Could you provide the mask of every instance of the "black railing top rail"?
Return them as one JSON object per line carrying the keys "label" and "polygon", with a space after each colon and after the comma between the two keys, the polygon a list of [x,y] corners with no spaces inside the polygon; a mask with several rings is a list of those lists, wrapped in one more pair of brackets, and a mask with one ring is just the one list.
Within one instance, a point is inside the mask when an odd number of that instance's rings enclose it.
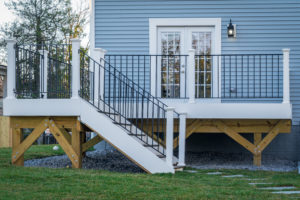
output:
{"label": "black railing top rail", "polygon": [[69,63],[71,63],[71,56],[72,58],[71,52],[72,44],[59,44],[47,43],[43,43],[41,44],[16,44],[16,46],[32,51],[39,52],[37,51],[47,50],[48,52],[49,57],[55,58],[58,60],[62,61],[66,61]]}
{"label": "black railing top rail", "polygon": [[68,63],[55,58],[49,57],[47,58],[50,60],[52,60],[61,64],[67,65],[71,65],[71,63]]}
{"label": "black railing top rail", "polygon": [[[242,56],[253,55],[257,56],[262,55],[284,55],[281,53],[260,53],[262,54],[254,53],[248,53],[244,54],[195,54],[195,56]],[[107,54],[104,56],[189,56],[189,54],[176,54],[172,55],[158,54]]]}
{"label": "black railing top rail", "polygon": [[195,56],[267,56],[265,55],[269,56],[273,56],[271,55],[275,56],[279,56],[284,54],[266,54],[262,53],[264,54],[195,54]]}
{"label": "black railing top rail", "polygon": [[176,54],[172,55],[156,54],[107,54],[104,56],[190,56],[187,54]]}
{"label": "black railing top rail", "polygon": [[61,50],[65,48],[63,47],[70,47],[73,45],[71,44],[17,44],[15,45],[21,48],[30,50],[34,51],[43,50],[47,50],[51,49],[53,50],[58,49],[56,50],[60,49]]}
{"label": "black railing top rail", "polygon": [[43,57],[43,55],[36,51],[30,50],[32,49],[27,49],[23,47],[19,46],[16,46],[16,50],[20,50],[29,52],[30,53],[39,55]]}

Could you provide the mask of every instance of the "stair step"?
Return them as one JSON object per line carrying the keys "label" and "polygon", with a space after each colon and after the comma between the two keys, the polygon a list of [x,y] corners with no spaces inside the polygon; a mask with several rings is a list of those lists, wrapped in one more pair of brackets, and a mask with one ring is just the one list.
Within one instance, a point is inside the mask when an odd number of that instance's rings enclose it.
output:
{"label": "stair step", "polygon": [[107,112],[99,110],[98,112],[101,113],[109,115],[120,115],[116,113]]}
{"label": "stair step", "polygon": [[143,137],[147,135],[141,134],[127,134],[131,136],[136,136],[136,137],[140,136],[144,136]]}
{"label": "stair step", "polygon": [[165,158],[166,156],[161,154],[156,156],[160,157],[158,158]]}
{"label": "stair step", "polygon": [[154,145],[144,144],[144,147],[159,147],[159,145]]}
{"label": "stair step", "polygon": [[132,124],[125,123],[113,122],[115,124],[125,126],[131,126]]}

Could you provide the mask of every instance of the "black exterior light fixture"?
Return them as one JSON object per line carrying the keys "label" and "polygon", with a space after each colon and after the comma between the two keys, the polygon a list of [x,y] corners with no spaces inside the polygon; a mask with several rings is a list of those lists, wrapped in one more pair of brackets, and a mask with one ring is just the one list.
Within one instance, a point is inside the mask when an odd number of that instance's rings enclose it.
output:
{"label": "black exterior light fixture", "polygon": [[232,20],[230,18],[230,22],[227,26],[227,30],[228,38],[236,38],[236,25],[234,24],[232,24]]}

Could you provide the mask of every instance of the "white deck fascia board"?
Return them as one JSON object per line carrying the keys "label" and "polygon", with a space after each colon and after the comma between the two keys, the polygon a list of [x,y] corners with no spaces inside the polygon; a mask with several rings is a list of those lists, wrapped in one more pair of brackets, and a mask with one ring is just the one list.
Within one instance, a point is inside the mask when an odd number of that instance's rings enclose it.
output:
{"label": "white deck fascia board", "polygon": [[[176,112],[181,113],[187,113],[187,118],[212,119],[292,119],[292,105],[288,103],[223,103],[211,101],[191,103],[187,103],[188,100],[162,100],[169,106],[175,108]],[[4,99],[4,115],[7,116],[81,116],[82,99]]]}

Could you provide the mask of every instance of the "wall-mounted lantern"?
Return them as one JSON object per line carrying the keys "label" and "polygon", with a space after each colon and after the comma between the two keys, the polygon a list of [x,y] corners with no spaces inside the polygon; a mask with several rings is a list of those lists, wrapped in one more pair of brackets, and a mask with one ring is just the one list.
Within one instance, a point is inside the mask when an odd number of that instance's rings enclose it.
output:
{"label": "wall-mounted lantern", "polygon": [[232,24],[232,20],[230,18],[230,22],[227,26],[227,30],[228,38],[236,38],[236,24]]}

